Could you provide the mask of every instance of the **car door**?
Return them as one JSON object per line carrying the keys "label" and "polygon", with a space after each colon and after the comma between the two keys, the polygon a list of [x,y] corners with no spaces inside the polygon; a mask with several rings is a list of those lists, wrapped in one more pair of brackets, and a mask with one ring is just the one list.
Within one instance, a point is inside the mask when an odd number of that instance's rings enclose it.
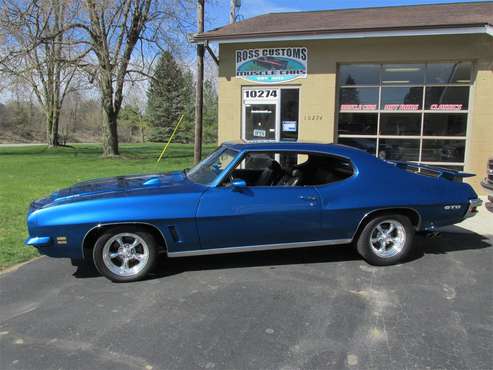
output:
{"label": "car door", "polygon": [[321,240],[320,196],[313,186],[290,187],[276,186],[256,186],[239,188],[218,186],[211,188],[204,193],[200,201],[197,212],[197,225],[202,249],[209,249],[233,247],[258,246],[269,244],[280,244]]}

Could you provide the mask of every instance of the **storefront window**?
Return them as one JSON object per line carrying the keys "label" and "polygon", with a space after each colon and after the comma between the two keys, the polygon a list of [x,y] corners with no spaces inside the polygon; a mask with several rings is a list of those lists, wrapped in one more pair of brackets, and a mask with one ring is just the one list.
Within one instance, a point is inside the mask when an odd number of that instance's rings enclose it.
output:
{"label": "storefront window", "polygon": [[339,141],[340,144],[346,145],[358,148],[363,150],[371,154],[376,155],[376,147],[377,141],[376,139],[366,138],[351,138],[347,137],[349,138],[340,138]]}
{"label": "storefront window", "polygon": [[421,115],[412,113],[413,114],[401,113],[382,113],[380,117],[380,134],[385,135],[420,135],[421,119]]}
{"label": "storefront window", "polygon": [[461,113],[424,113],[424,123],[423,134],[427,136],[466,136],[467,114]]}
{"label": "storefront window", "polygon": [[340,94],[339,98],[341,111],[361,111],[376,110],[378,106],[379,90],[375,87],[361,87],[357,88],[353,87],[346,87],[340,89]]}
{"label": "storefront window", "polygon": [[377,129],[378,115],[371,113],[340,113],[339,116],[339,132],[346,134],[377,134]]}
{"label": "storefront window", "polygon": [[426,78],[427,84],[450,84],[454,83],[459,84],[469,84],[471,81],[471,76],[472,64],[469,62],[459,62],[455,63],[434,63],[428,64],[427,69]]}
{"label": "storefront window", "polygon": [[339,71],[339,94],[338,139],[339,143],[357,147],[385,159],[413,161],[440,166],[447,166],[462,169],[464,162],[470,86],[472,79],[472,62],[453,62],[418,64],[359,64],[341,65]]}
{"label": "storefront window", "polygon": [[465,140],[451,140],[443,139],[437,140],[423,139],[422,159],[423,161],[444,162],[462,162],[464,158],[465,148]]}
{"label": "storefront window", "polygon": [[371,64],[354,64],[350,65],[341,65],[339,72],[340,84],[341,86],[350,85],[375,85],[379,84],[380,65]]}
{"label": "storefront window", "polygon": [[380,139],[378,152],[378,156],[382,159],[392,160],[409,161],[419,161],[419,140],[415,139]]}
{"label": "storefront window", "polygon": [[435,110],[454,111],[467,110],[469,97],[469,87],[457,86],[435,86],[431,87],[427,87],[426,91],[425,110]]}
{"label": "storefront window", "polygon": [[383,87],[381,91],[382,91],[381,105],[381,109],[391,111],[416,111],[421,109],[422,103],[422,99],[423,89],[420,87]]}
{"label": "storefront window", "polygon": [[423,84],[424,80],[424,65],[420,64],[391,64],[387,65],[383,65],[382,72],[382,84],[402,85],[405,84]]}

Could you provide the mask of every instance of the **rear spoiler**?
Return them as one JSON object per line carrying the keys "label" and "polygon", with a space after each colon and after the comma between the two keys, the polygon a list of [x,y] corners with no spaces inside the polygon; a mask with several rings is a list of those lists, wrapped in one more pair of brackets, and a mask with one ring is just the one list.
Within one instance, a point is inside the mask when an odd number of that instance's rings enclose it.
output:
{"label": "rear spoiler", "polygon": [[421,172],[421,170],[425,170],[425,172],[430,172],[437,177],[442,178],[453,181],[463,181],[461,179],[475,176],[475,174],[438,167],[433,166],[429,165],[403,161],[386,161],[400,168],[407,170],[416,170],[417,172]]}

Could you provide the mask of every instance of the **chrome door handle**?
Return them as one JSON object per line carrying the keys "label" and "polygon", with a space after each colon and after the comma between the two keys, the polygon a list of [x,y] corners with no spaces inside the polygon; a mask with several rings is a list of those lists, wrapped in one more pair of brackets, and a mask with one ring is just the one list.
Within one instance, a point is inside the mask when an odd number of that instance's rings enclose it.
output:
{"label": "chrome door handle", "polygon": [[305,196],[301,195],[300,197],[299,195],[299,199],[310,201],[316,201],[318,198],[315,196]]}

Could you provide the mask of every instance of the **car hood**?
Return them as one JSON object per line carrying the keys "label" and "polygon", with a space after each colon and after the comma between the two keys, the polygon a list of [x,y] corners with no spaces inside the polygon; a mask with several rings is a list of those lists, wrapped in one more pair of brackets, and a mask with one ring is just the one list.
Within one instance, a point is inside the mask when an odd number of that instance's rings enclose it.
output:
{"label": "car hood", "polygon": [[166,191],[167,192],[182,192],[194,185],[187,178],[183,172],[172,172],[168,173],[122,176],[91,180],[78,183],[70,187],[59,190],[53,193],[48,197],[33,202],[31,208],[35,209],[44,208],[51,205],[69,203],[86,200],[111,197],[140,195]]}

